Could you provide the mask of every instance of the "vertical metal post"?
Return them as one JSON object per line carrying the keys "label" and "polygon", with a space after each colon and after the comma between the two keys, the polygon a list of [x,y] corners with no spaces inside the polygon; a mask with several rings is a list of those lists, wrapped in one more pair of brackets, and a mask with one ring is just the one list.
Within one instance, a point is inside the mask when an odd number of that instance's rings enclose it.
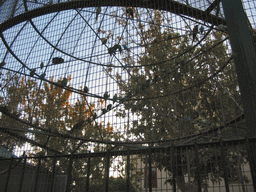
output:
{"label": "vertical metal post", "polygon": [[[248,138],[256,138],[256,63],[256,58],[255,49],[253,43],[253,39],[249,30],[247,19],[247,17],[243,9],[241,0],[222,0],[222,3],[226,20],[228,31],[230,38],[231,45],[233,52],[238,81],[242,99],[245,117],[247,125],[247,134]],[[256,159],[256,143],[250,143],[251,149],[250,154],[252,161],[250,161],[250,165],[252,177],[255,178],[256,170],[256,166],[253,165]],[[253,185],[256,185],[254,178]]]}
{"label": "vertical metal post", "polygon": [[198,192],[199,192],[203,191],[201,189],[201,182],[200,167],[199,156],[198,147],[197,143],[194,144],[195,152],[195,157],[196,173],[196,177],[198,185]]}
{"label": "vertical metal post", "polygon": [[175,150],[173,142],[171,145],[171,156],[172,162],[171,161],[172,165],[172,166],[171,170],[172,168],[173,180],[172,178],[173,186],[173,191],[176,192],[176,165]]}
{"label": "vertical metal post", "polygon": [[36,172],[35,183],[34,188],[34,192],[37,192],[38,191],[37,188],[39,177],[41,162],[41,154],[38,158],[38,163]]}
{"label": "vertical metal post", "polygon": [[130,190],[130,151],[128,148],[127,153],[127,159],[126,174],[126,192],[129,192]]}
{"label": "vertical metal post", "polygon": [[105,161],[106,159],[105,172],[105,192],[108,192],[109,186],[109,172],[110,158],[110,151],[108,150],[106,154]]}
{"label": "vertical metal post", "polygon": [[226,192],[229,192],[228,176],[227,173],[227,165],[226,163],[224,150],[223,143],[222,139],[220,139],[220,143],[221,159],[221,163],[220,161],[221,165],[221,169],[223,170],[224,174],[224,179]]}
{"label": "vertical metal post", "polygon": [[71,154],[68,167],[68,174],[67,181],[66,192],[71,192],[71,188],[72,178],[72,172],[73,158],[73,154]]}
{"label": "vertical metal post", "polygon": [[21,177],[19,189],[19,192],[23,191],[22,190],[22,188],[24,177],[25,172],[26,162],[27,156],[25,155],[23,164],[22,168]]}
{"label": "vertical metal post", "polygon": [[90,171],[90,165],[91,157],[91,153],[89,150],[89,154],[87,162],[87,170],[86,185],[86,192],[89,192],[89,185]]}
{"label": "vertical metal post", "polygon": [[53,192],[54,190],[54,183],[55,179],[56,165],[57,158],[56,155],[58,154],[55,154],[53,159],[52,172],[52,178],[50,188],[50,192]]}
{"label": "vertical metal post", "polygon": [[11,170],[13,161],[13,157],[11,157],[8,171],[7,175],[5,188],[5,192],[7,192],[8,186],[9,183]]}
{"label": "vertical metal post", "polygon": [[148,166],[149,172],[149,182],[148,180],[149,184],[149,192],[152,192],[152,152],[151,147],[149,147],[148,158],[149,168]]}
{"label": "vertical metal post", "polygon": [[256,150],[252,148],[256,145],[253,144],[253,141],[249,141],[249,140],[248,138],[246,142],[247,152],[248,156],[250,165],[251,173],[252,177],[251,177],[253,182],[254,190],[256,189],[256,172],[252,170],[256,170],[256,163],[255,158],[253,158],[252,154],[251,156],[252,150]]}

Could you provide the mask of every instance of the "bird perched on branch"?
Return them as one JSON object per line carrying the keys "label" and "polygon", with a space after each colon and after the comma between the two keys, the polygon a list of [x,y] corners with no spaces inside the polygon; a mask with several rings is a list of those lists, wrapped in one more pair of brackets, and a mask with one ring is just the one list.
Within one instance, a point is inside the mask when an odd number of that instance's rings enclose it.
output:
{"label": "bird perched on branch", "polygon": [[36,69],[32,69],[30,72],[30,76],[33,77],[35,73]]}
{"label": "bird perched on branch", "polygon": [[106,101],[109,97],[109,95],[107,91],[106,91],[103,96],[104,100]]}
{"label": "bird perched on branch", "polygon": [[44,65],[43,61],[42,63],[41,61],[40,68],[43,69]]}
{"label": "bird perched on branch", "polygon": [[0,68],[2,68],[5,64],[5,62],[3,60],[0,64]]}
{"label": "bird perched on branch", "polygon": [[67,84],[67,78],[64,77],[62,81],[61,82],[61,86],[62,88],[66,86]]}
{"label": "bird perched on branch", "polygon": [[97,22],[98,17],[101,11],[101,7],[100,6],[96,8],[96,15],[95,22]]}
{"label": "bird perched on branch", "polygon": [[40,79],[44,79],[46,75],[47,74],[43,73],[39,76]]}
{"label": "bird perched on branch", "polygon": [[117,100],[118,98],[116,93],[113,97],[113,105]]}
{"label": "bird perched on branch", "polygon": [[112,104],[110,104],[107,106],[107,110],[110,111],[112,108]]}
{"label": "bird perched on branch", "polygon": [[204,30],[204,27],[202,26],[201,25],[200,29],[199,29],[201,34],[203,34]]}
{"label": "bird perched on branch", "polygon": [[108,52],[110,55],[110,56],[114,55],[116,50],[112,47],[110,47],[109,49],[108,47]]}
{"label": "bird perched on branch", "polygon": [[107,42],[107,39],[105,38],[101,38],[101,41],[104,46]]}
{"label": "bird perched on branch", "polygon": [[83,92],[84,90],[84,93],[88,93],[89,90],[87,86],[85,84],[84,88]]}
{"label": "bird perched on branch", "polygon": [[55,64],[59,64],[64,63],[64,59],[60,57],[56,57],[52,59],[52,63]]}
{"label": "bird perched on branch", "polygon": [[128,48],[126,44],[124,44],[122,45],[125,50],[128,50]]}
{"label": "bird perched on branch", "polygon": [[128,8],[127,7],[126,12],[129,18],[130,16],[132,20],[134,17],[133,9],[132,8]]}
{"label": "bird perched on branch", "polygon": [[198,25],[196,25],[193,29],[192,33],[193,37],[193,43],[197,37],[198,31]]}
{"label": "bird perched on branch", "polygon": [[115,53],[118,49],[120,53],[122,53],[122,49],[121,45],[117,44],[116,44],[112,47],[115,49]]}
{"label": "bird perched on branch", "polygon": [[76,129],[77,130],[81,129],[83,125],[85,122],[84,120],[79,120],[78,123],[77,122],[69,132],[69,133],[73,133]]}

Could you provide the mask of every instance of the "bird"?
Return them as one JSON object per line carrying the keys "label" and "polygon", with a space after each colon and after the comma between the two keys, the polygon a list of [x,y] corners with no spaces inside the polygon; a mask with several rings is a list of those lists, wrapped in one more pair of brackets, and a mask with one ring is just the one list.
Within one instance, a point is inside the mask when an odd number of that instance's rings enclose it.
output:
{"label": "bird", "polygon": [[129,64],[125,64],[123,70],[127,69],[128,65]]}
{"label": "bird", "polygon": [[83,92],[84,90],[84,93],[88,93],[89,90],[87,86],[85,84],[84,88]]}
{"label": "bird", "polygon": [[0,107],[0,111],[6,114],[9,114],[10,113],[8,108],[6,107],[8,106],[1,105]]}
{"label": "bird", "polygon": [[183,66],[186,64],[186,60],[184,58],[183,61],[182,59],[180,63],[182,67]]}
{"label": "bird", "polygon": [[64,77],[61,83],[61,87],[65,87],[67,84],[67,78]]}
{"label": "bird", "polygon": [[59,64],[64,63],[64,59],[60,57],[55,57],[52,59],[52,63],[55,64]]}
{"label": "bird", "polygon": [[101,38],[101,41],[104,46],[107,42],[107,39],[105,38]]}
{"label": "bird", "polygon": [[33,77],[35,73],[36,69],[32,69],[30,72],[30,76]]}
{"label": "bird", "polygon": [[126,12],[129,18],[130,16],[132,20],[134,18],[133,9],[132,8],[128,8],[127,7]]}
{"label": "bird", "polygon": [[128,50],[128,48],[126,44],[124,44],[122,45],[125,50]]}
{"label": "bird", "polygon": [[101,7],[100,6],[96,8],[96,15],[95,22],[97,22],[98,18],[99,15],[101,11]]}
{"label": "bird", "polygon": [[170,34],[169,33],[167,38],[168,40],[172,39],[172,35]]}
{"label": "bird", "polygon": [[107,109],[105,108],[102,109],[102,114],[103,114],[107,113]]}
{"label": "bird", "polygon": [[109,97],[109,95],[107,91],[106,91],[103,96],[104,100],[107,100]]}
{"label": "bird", "polygon": [[44,79],[46,75],[47,74],[43,73],[39,76],[40,79]]}
{"label": "bird", "polygon": [[204,27],[202,25],[199,29],[201,34],[203,34],[204,30]]}
{"label": "bird", "polygon": [[94,121],[97,117],[97,114],[95,112],[93,115],[93,119]]}
{"label": "bird", "polygon": [[85,122],[84,120],[79,120],[73,127],[69,132],[70,133],[72,133],[76,130],[81,129],[83,125]]}
{"label": "bird", "polygon": [[2,68],[5,64],[5,62],[3,60],[0,64],[0,68]]}
{"label": "bird", "polygon": [[112,105],[110,103],[107,107],[107,109],[108,111],[112,109]]}
{"label": "bird", "polygon": [[122,49],[121,45],[117,44],[116,44],[112,47],[115,49],[115,53],[118,49],[120,53],[122,53]]}
{"label": "bird", "polygon": [[92,121],[91,118],[89,118],[85,121],[89,124],[91,124]]}
{"label": "bird", "polygon": [[40,68],[43,69],[44,65],[43,61],[42,63],[41,61]]}
{"label": "bird", "polygon": [[148,80],[150,79],[146,80],[145,85],[146,88],[150,86],[150,80]]}
{"label": "bird", "polygon": [[157,82],[159,78],[160,77],[156,74],[154,77],[154,81]]}
{"label": "bird", "polygon": [[198,31],[198,25],[196,25],[193,29],[193,43],[197,37]]}
{"label": "bird", "polygon": [[113,105],[117,100],[118,98],[116,93],[113,97]]}
{"label": "bird", "polygon": [[120,103],[126,102],[125,101],[125,97],[124,97],[120,99]]}
{"label": "bird", "polygon": [[115,55],[115,49],[113,47],[109,47],[111,48],[108,48],[108,52],[110,55],[111,57],[114,53]]}

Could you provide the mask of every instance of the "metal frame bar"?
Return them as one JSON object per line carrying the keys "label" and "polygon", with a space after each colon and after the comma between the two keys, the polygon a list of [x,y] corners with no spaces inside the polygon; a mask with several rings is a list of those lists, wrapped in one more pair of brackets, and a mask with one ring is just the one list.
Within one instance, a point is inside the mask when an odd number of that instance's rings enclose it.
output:
{"label": "metal frame bar", "polygon": [[[247,134],[248,138],[256,138],[256,105],[255,101],[256,95],[256,57],[255,48],[253,44],[253,39],[250,32],[247,20],[247,17],[243,9],[243,6],[241,0],[222,0],[223,9],[225,15],[228,33],[230,37],[230,40],[234,58],[238,81],[242,99],[245,117],[247,125]],[[249,141],[250,151],[248,151],[248,156],[249,154],[251,160],[250,165],[254,188],[256,185],[256,181],[255,177],[256,173],[256,168],[254,164],[256,157],[256,143]]]}
{"label": "metal frame bar", "polygon": [[5,186],[5,192],[9,191],[8,190],[8,186],[10,177],[11,170],[12,168],[12,164],[14,159],[12,156],[10,160],[9,158],[10,162],[9,167],[7,175],[7,178]]}

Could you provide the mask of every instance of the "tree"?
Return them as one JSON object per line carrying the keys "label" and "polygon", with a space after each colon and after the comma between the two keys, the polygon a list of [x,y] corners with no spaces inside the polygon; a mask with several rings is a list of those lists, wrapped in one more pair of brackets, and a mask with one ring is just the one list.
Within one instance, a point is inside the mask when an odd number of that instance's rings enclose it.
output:
{"label": "tree", "polygon": [[[192,38],[192,29],[187,24],[181,24],[185,32],[178,33],[168,26],[169,21],[161,11],[151,10],[143,11],[143,9],[133,9],[135,19],[131,21],[135,30],[131,30],[127,36],[131,36],[130,45],[130,49],[123,60],[123,64],[129,74],[129,78],[125,78],[120,74],[116,73],[115,77],[121,91],[120,98],[125,98],[124,108],[116,114],[123,118],[125,114],[131,113],[136,117],[130,130],[130,135],[142,141],[162,141],[163,143],[167,140],[206,130],[212,127],[221,125],[227,121],[233,119],[242,113],[241,107],[241,100],[234,66],[233,62],[230,58],[230,49],[225,43],[226,35],[219,31],[204,31],[201,35],[197,34],[197,40],[193,45]],[[181,191],[187,191],[188,187],[196,190],[195,169],[195,155],[188,149],[185,153],[177,152],[177,182],[178,186]],[[218,163],[210,163],[220,161],[220,149],[200,149],[200,159],[202,179],[206,186],[208,180],[219,181],[223,178],[224,174]],[[236,147],[227,149],[226,154],[229,164],[229,171],[235,174],[228,174],[229,179],[234,182],[240,182],[243,176],[239,174],[238,168],[241,163],[247,163],[247,158],[242,147],[238,151]],[[157,154],[154,161],[158,168],[167,170],[171,176],[172,174],[171,158],[170,154]],[[218,133],[224,138],[236,137],[244,132],[240,130],[234,136],[234,128],[227,126]],[[185,183],[184,176],[187,174],[190,169],[191,177],[195,181],[191,184]],[[122,18],[117,18],[118,24],[125,27],[128,21]],[[124,37],[121,41],[127,41]],[[239,163],[236,159],[242,159]],[[133,55],[136,51],[137,57]],[[136,32],[136,36],[131,35]]]}
{"label": "tree", "polygon": [[[82,141],[70,138],[67,136],[82,137],[88,139],[103,139],[117,138],[119,135],[111,134],[114,130],[109,122],[105,128],[102,123],[94,121],[93,116],[96,112],[99,114],[105,106],[105,100],[99,99],[97,103],[87,103],[86,98],[82,93],[75,102],[70,103],[70,97],[72,94],[72,88],[69,84],[64,90],[62,86],[62,77],[55,82],[53,77],[49,78],[51,83],[38,81],[30,77],[21,77],[10,72],[5,75],[1,74],[2,83],[7,85],[3,91],[4,95],[1,99],[1,125],[8,128],[1,131],[1,141],[4,146],[11,150],[15,147],[20,147],[27,142],[30,143],[31,149],[28,155],[37,157],[41,156],[59,154],[85,153],[90,150],[97,151],[107,150],[108,145],[83,145]],[[74,190],[84,189],[87,175],[87,159],[74,159],[72,174],[73,184]],[[91,181],[98,181],[98,184],[104,182],[104,167],[103,158],[94,158],[90,165],[91,173]],[[56,171],[58,173],[62,172],[67,173],[68,163],[68,158],[57,158]],[[41,167],[52,171],[53,159],[41,159]],[[72,130],[78,122],[82,122],[76,130]],[[33,162],[36,166],[39,160],[35,158]],[[70,82],[71,78],[69,75],[66,82]],[[114,160],[111,157],[111,162]]]}

